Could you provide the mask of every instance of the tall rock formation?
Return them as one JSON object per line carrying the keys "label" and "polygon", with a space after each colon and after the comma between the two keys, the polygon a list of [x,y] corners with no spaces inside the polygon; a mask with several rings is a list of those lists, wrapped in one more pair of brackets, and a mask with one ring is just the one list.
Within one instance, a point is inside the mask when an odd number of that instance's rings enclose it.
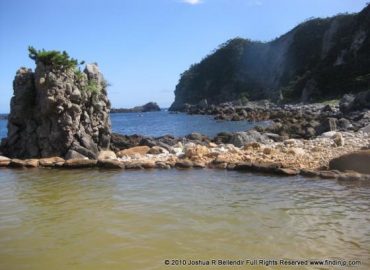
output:
{"label": "tall rock formation", "polygon": [[310,102],[325,99],[339,98],[346,93],[356,93],[370,88],[370,4],[359,13],[355,14],[344,14],[322,19],[317,18],[304,22],[280,37],[270,42],[257,42],[239,38],[233,39],[223,44],[214,52],[206,57],[199,63],[193,65],[181,75],[180,79],[175,91],[175,100],[169,110],[181,110],[186,103],[196,104],[203,100],[207,100],[208,104],[214,104],[246,98],[250,100],[269,99],[274,101],[293,102]]}
{"label": "tall rock formation", "polygon": [[[106,82],[99,70],[97,64],[87,64],[83,72],[77,70],[77,62],[69,66],[64,66],[58,62],[56,57],[48,55],[42,58],[40,53],[40,57],[35,57],[36,67],[35,71],[23,67],[18,70],[13,82],[14,94],[11,100],[11,109],[8,122],[8,136],[3,145],[3,150],[9,157],[25,158],[59,156],[64,157],[72,157],[80,154],[89,158],[96,158],[99,151],[110,147],[111,128],[110,117],[110,103],[107,96]],[[57,57],[63,54],[52,50]],[[70,62],[68,54],[63,53],[66,59]],[[45,54],[50,52],[38,51]],[[53,61],[46,61],[47,57]]]}

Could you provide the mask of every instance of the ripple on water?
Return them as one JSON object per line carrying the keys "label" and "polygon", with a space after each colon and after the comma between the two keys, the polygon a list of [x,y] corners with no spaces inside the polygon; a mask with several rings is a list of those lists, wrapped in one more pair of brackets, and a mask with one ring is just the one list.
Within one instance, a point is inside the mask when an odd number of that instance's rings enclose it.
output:
{"label": "ripple on water", "polygon": [[0,269],[93,269],[163,269],[163,259],[172,258],[197,259],[223,258],[227,259],[264,258],[308,258],[315,259],[326,258],[363,259],[362,269],[369,268],[370,242],[369,215],[370,186],[343,184],[328,180],[315,180],[299,177],[283,178],[254,174],[211,170],[169,171],[134,171],[130,172],[93,170],[12,170],[2,169],[0,175]]}

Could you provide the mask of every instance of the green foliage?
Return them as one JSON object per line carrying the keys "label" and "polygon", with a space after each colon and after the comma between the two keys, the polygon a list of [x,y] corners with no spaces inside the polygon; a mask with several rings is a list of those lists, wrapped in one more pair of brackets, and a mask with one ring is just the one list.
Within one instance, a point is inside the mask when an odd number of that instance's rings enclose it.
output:
{"label": "green foliage", "polygon": [[86,85],[85,90],[90,92],[94,94],[96,94],[100,93],[100,86],[99,86],[97,81],[93,80],[89,80],[87,86]]}
{"label": "green foliage", "polygon": [[74,73],[76,77],[77,82],[78,81],[82,81],[83,77],[84,79],[84,75],[83,71],[82,73],[80,69],[76,68],[74,72]]}
{"label": "green foliage", "polygon": [[[77,68],[78,64],[79,64],[77,60],[73,58],[70,57],[66,51],[61,52],[59,51],[53,50],[47,51],[43,49],[41,50],[36,50],[34,47],[30,46],[28,48],[29,53],[29,57],[36,62],[40,62],[47,66],[52,66],[54,69],[64,71],[64,70],[73,69]],[[84,62],[79,63],[83,65]]]}
{"label": "green foliage", "polygon": [[339,105],[339,101],[341,100],[337,99],[333,99],[331,100],[326,100],[322,102],[322,104],[327,105]]}

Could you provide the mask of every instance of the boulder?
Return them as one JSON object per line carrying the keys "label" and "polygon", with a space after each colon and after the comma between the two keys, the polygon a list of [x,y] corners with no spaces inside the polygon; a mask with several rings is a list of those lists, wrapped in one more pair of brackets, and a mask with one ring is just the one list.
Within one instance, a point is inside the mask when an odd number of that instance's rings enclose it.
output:
{"label": "boulder", "polygon": [[134,156],[135,154],[144,155],[148,153],[150,149],[150,147],[146,146],[136,146],[131,148],[119,151],[117,154],[118,157],[129,156]]}
{"label": "boulder", "polygon": [[98,156],[98,160],[114,159],[118,159],[117,158],[116,154],[112,151],[108,150],[104,150],[100,151]]}
{"label": "boulder", "polygon": [[253,164],[250,162],[241,162],[243,163],[238,163],[234,166],[234,170],[241,171],[251,171],[253,167]]}
{"label": "boulder", "polygon": [[320,171],[318,175],[322,178],[325,179],[334,179],[338,178],[339,174],[337,172],[330,170],[332,171]]}
{"label": "boulder", "polygon": [[117,152],[122,149],[125,149],[133,147],[139,145],[143,138],[143,136],[137,135],[130,135],[130,136],[118,134],[119,133],[112,133],[111,140],[111,149]]}
{"label": "boulder", "polygon": [[338,181],[358,181],[364,179],[364,176],[361,174],[356,172],[350,171],[346,171],[348,172],[342,173],[338,176]]}
{"label": "boulder", "polygon": [[262,134],[255,130],[249,130],[251,131],[243,132],[237,132],[233,134],[232,135],[229,142],[230,143],[238,147],[242,147],[246,144],[253,142],[260,142],[265,143],[269,141],[268,137]]}
{"label": "boulder", "polygon": [[332,138],[334,142],[338,147],[343,146],[344,146],[344,139],[341,133],[337,133],[333,135]]}
{"label": "boulder", "polygon": [[230,141],[230,140],[233,135],[232,133],[228,132],[222,132],[218,133],[216,137],[213,139],[216,144],[225,143],[231,142]]}
{"label": "boulder", "polygon": [[147,161],[142,163],[142,167],[145,169],[152,169],[156,168],[156,163],[153,161]]}
{"label": "boulder", "polygon": [[301,169],[300,174],[307,177],[315,177],[319,175],[319,172],[313,170],[307,169]]}
{"label": "boulder", "polygon": [[8,166],[10,167],[17,168],[21,168],[25,167],[30,168],[35,168],[39,166],[39,160],[37,159],[28,159],[24,160],[16,159],[12,159],[9,164]]}
{"label": "boulder", "polygon": [[363,91],[356,94],[355,98],[352,103],[351,109],[353,110],[357,110],[370,109],[370,90],[366,91]]}
{"label": "boulder", "polygon": [[338,126],[340,130],[346,131],[352,128],[353,128],[353,126],[351,122],[347,119],[346,118],[342,118],[338,120]]}
{"label": "boulder", "polygon": [[186,157],[191,159],[194,158],[200,158],[209,154],[210,152],[210,150],[205,146],[200,145],[196,145],[192,147],[186,147],[185,150],[185,155]]}
{"label": "boulder", "polygon": [[337,130],[337,126],[338,120],[335,118],[329,117],[323,120],[322,120],[321,124],[316,129],[316,133],[320,134],[326,132],[333,131]]}
{"label": "boulder", "polygon": [[368,124],[368,125],[360,129],[360,131],[364,132],[365,133],[369,133],[370,135],[370,124]]}
{"label": "boulder", "polygon": [[125,168],[129,170],[138,170],[143,169],[142,164],[143,163],[137,162],[126,162],[125,164]]}
{"label": "boulder", "polygon": [[26,159],[25,161],[24,159],[25,167],[31,168],[35,168],[39,166],[39,160],[37,159]]}
{"label": "boulder", "polygon": [[63,166],[66,168],[77,168],[88,168],[95,167],[97,164],[97,160],[79,159],[72,159],[65,161],[65,162]]}
{"label": "boulder", "polygon": [[201,161],[194,161],[193,163],[193,167],[196,168],[205,168],[206,166],[205,162]]}
{"label": "boulder", "polygon": [[199,133],[194,132],[186,136],[187,139],[197,141],[202,141],[204,136],[203,135]]}
{"label": "boulder", "polygon": [[11,160],[8,166],[14,168],[22,168],[26,166],[26,164],[23,160],[17,159],[11,159]]}
{"label": "boulder", "polygon": [[171,167],[170,165],[166,164],[167,163],[160,161],[158,161],[154,164],[156,164],[156,168],[161,169],[170,169]]}
{"label": "boulder", "polygon": [[9,165],[10,161],[10,159],[6,157],[2,156],[0,156],[0,167],[5,167]]}
{"label": "boulder", "polygon": [[331,170],[335,170],[344,171],[349,170],[364,174],[370,174],[370,150],[361,150],[363,151],[359,151],[344,155],[340,157],[331,160],[329,164],[329,166]]}
{"label": "boulder", "polygon": [[85,156],[74,150],[69,150],[65,156],[66,161],[67,160],[74,159],[87,159],[89,158]]}
{"label": "boulder", "polygon": [[294,176],[299,174],[300,172],[301,171],[296,169],[290,168],[278,168],[274,171],[278,174],[280,174],[286,176]]}
{"label": "boulder", "polygon": [[101,168],[108,169],[124,169],[125,167],[124,163],[117,160],[109,159],[99,159],[97,162],[97,166]]}
{"label": "boulder", "polygon": [[166,149],[159,146],[153,146],[148,152],[148,154],[157,155],[164,153],[169,153]]}
{"label": "boulder", "polygon": [[252,166],[252,168],[254,171],[268,173],[276,173],[277,169],[279,169],[281,166],[281,164],[279,163],[264,161],[260,161],[262,162],[254,162]]}
{"label": "boulder", "polygon": [[340,101],[339,106],[341,112],[345,113],[349,112],[352,108],[353,102],[355,98],[355,96],[349,94],[345,94]]}
{"label": "boulder", "polygon": [[187,160],[180,160],[176,162],[175,165],[176,168],[185,169],[191,168],[193,167],[193,163],[191,161]]}
{"label": "boulder", "polygon": [[39,165],[43,167],[59,167],[63,165],[65,161],[63,158],[57,157],[51,157],[49,158],[45,158],[39,159]]}

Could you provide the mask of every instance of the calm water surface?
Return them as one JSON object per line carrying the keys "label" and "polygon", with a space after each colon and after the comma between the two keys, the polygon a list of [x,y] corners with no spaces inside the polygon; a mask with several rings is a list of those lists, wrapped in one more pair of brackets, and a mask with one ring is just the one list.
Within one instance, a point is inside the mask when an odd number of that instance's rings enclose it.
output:
{"label": "calm water surface", "polygon": [[[215,170],[163,171],[140,171],[134,172],[87,170],[75,171],[38,169],[32,170],[16,170],[0,169],[0,269],[8,270],[17,269],[87,269],[213,269],[210,267],[165,267],[164,259],[240,259],[261,258],[320,259],[333,258],[362,260],[362,266],[350,269],[370,269],[370,187],[363,184],[338,183],[334,181],[307,179],[300,177],[285,178]],[[231,267],[219,267],[214,269],[236,269]],[[315,269],[292,267],[287,269]]]}
{"label": "calm water surface", "polygon": [[[177,136],[183,136],[196,131],[209,136],[213,136],[222,131],[229,131],[231,132],[249,130],[255,124],[247,121],[217,121],[213,119],[213,116],[195,115],[177,114],[170,113],[166,111],[161,111],[159,112],[137,113],[117,113],[111,114],[112,128],[114,132],[130,135],[135,134],[158,137],[163,135],[170,134]],[[0,120],[0,138],[5,137],[7,133],[6,120]]]}
{"label": "calm water surface", "polygon": [[6,137],[7,135],[7,120],[0,119],[0,139]]}

